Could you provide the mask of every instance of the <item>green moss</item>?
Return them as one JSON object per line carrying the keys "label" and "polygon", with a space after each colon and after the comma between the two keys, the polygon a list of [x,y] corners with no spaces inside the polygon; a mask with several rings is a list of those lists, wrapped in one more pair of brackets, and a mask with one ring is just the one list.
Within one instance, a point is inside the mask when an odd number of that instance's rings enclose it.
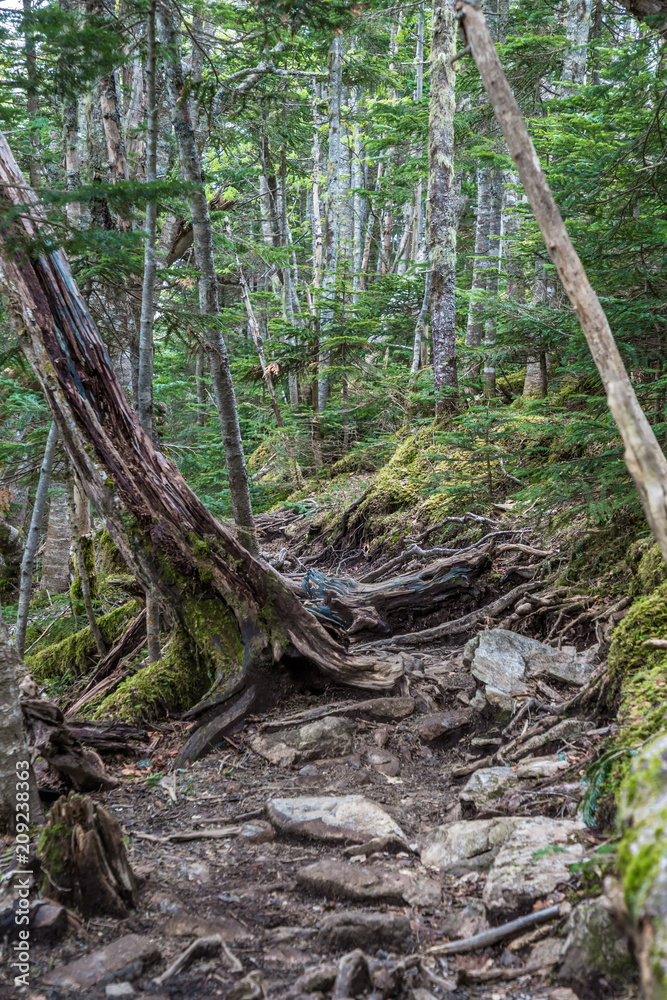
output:
{"label": "green moss", "polygon": [[125,680],[115,691],[101,702],[93,713],[94,718],[117,718],[131,723],[162,717],[168,713],[187,709],[196,703],[208,689],[211,679],[205,658],[197,655],[188,634],[182,628],[177,628],[163,657]]}
{"label": "green moss", "polygon": [[[96,657],[96,646],[90,628],[86,627],[68,638],[48,646],[36,654],[26,657],[25,663],[28,670],[39,680],[43,680],[64,675],[68,671],[75,676],[85,672],[89,665],[89,657]],[[119,636],[129,620],[138,614],[139,604],[133,600],[100,617],[98,623],[105,642],[111,647]]]}
{"label": "green moss", "polygon": [[632,916],[636,919],[647,893],[651,888],[660,869],[661,861],[666,850],[664,835],[667,828],[667,811],[663,811],[659,818],[651,824],[653,842],[637,845],[637,832],[632,830],[627,832],[619,847],[619,868],[622,879],[625,901]]}
{"label": "green moss", "polygon": [[101,571],[102,575],[121,573],[127,573],[127,566],[118,548],[116,547],[107,530],[102,531],[99,542],[101,553]]}
{"label": "green moss", "polygon": [[643,551],[636,566],[630,592],[632,596],[649,595],[662,584],[667,582],[667,564],[664,559],[657,544],[647,547],[647,542],[639,542],[636,547],[641,546]]}
{"label": "green moss", "polygon": [[[63,866],[63,859],[66,855],[72,836],[72,829],[65,824],[48,824],[43,829],[38,840],[38,854],[42,867],[54,883],[62,884]],[[49,887],[49,879],[45,878],[42,887],[43,892]]]}

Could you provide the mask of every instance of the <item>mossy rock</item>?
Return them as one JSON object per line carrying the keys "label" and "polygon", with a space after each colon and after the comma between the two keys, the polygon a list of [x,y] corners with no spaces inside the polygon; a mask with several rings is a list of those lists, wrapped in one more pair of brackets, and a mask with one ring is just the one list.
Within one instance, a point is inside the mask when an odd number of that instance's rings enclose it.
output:
{"label": "mossy rock", "polygon": [[631,596],[649,595],[661,585],[667,581],[667,565],[657,544],[651,544],[649,540],[642,540],[631,547],[627,560],[629,565],[633,572],[633,579],[630,589]]}
{"label": "mossy rock", "polygon": [[[96,657],[96,646],[89,625],[63,640],[48,646],[39,652],[25,659],[26,668],[40,681],[62,676],[68,673],[75,676],[86,672],[89,666],[89,657]],[[112,647],[128,622],[139,613],[139,604],[133,600],[100,617],[98,623],[103,637],[108,646]]]}
{"label": "mossy rock", "polygon": [[138,722],[157,719],[173,712],[186,710],[197,702],[210,686],[212,678],[206,665],[206,658],[196,654],[187,633],[177,627],[163,658],[141,669],[137,673],[123,681],[117,689],[100,703],[92,714],[93,718],[113,718],[128,722]]}

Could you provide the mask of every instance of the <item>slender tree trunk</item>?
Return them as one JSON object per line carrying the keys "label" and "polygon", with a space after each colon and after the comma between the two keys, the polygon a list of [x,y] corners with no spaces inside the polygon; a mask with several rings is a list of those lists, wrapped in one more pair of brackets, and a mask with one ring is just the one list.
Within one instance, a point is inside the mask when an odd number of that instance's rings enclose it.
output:
{"label": "slender tree trunk", "polygon": [[312,104],[313,112],[312,176],[313,226],[312,230],[313,250],[313,286],[319,288],[321,284],[323,260],[323,235],[320,202],[320,134],[321,122],[318,109],[319,89],[317,82],[313,79],[313,100]]}
{"label": "slender tree trunk", "polygon": [[[153,375],[154,365],[154,345],[155,289],[157,270],[156,243],[157,204],[153,199],[146,204],[145,226],[147,235],[144,244],[144,269],[142,291],[139,348],[138,397],[137,413],[142,426],[153,441],[157,443],[157,436],[154,407]],[[156,0],[151,0],[147,20],[146,96],[147,110],[146,149],[146,166],[145,175],[147,183],[155,183],[157,179],[157,148],[158,132],[156,62]],[[159,601],[154,586],[146,590],[146,618],[148,663],[156,662],[161,656]]]}
{"label": "slender tree trunk", "polygon": [[36,125],[39,112],[39,95],[37,87],[37,76],[36,47],[33,24],[32,0],[23,0],[23,10],[25,41],[25,57],[27,88],[27,115],[30,132],[30,143],[31,151],[28,158],[30,183],[33,188],[37,187],[39,182],[39,137],[36,131]]}
{"label": "slender tree trunk", "polygon": [[165,63],[172,110],[172,121],[178,144],[182,177],[196,187],[188,197],[193,226],[193,238],[195,257],[200,272],[199,287],[200,313],[213,320],[208,329],[208,350],[213,388],[220,419],[234,518],[246,546],[252,551],[257,551],[247,472],[228,354],[219,321],[219,302],[209,207],[202,181],[201,165],[187,103],[181,100],[184,84],[177,40],[171,10],[160,6],[158,11],[161,39],[170,56]]}
{"label": "slender tree trunk", "polygon": [[425,331],[427,319],[429,313],[431,278],[431,273],[428,269],[425,274],[424,293],[421,307],[418,316],[415,328],[412,359],[410,373],[411,379],[414,379],[420,367],[421,356],[422,352],[422,342]]}
{"label": "slender tree trunk", "polygon": [[70,522],[73,546],[81,588],[84,605],[89,626],[94,639],[97,652],[100,658],[106,655],[107,649],[98,624],[94,609],[89,576],[85,560],[80,528],[77,517],[75,490],[74,472],[72,471],[68,483],[68,491]]}
{"label": "slender tree trunk", "polygon": [[28,851],[29,843],[29,824],[43,824],[44,818],[37,790],[37,785],[28,750],[20,702],[18,679],[20,660],[16,650],[11,641],[0,610],[0,831],[20,835],[17,839],[19,867],[30,868]]}
{"label": "slender tree trunk", "polygon": [[[375,227],[376,217],[374,209],[371,207],[368,214],[364,244],[360,278],[360,290],[366,290],[366,275],[368,271],[372,244],[373,232]],[[375,187],[376,194],[380,189],[384,172],[384,164],[381,160],[377,167]]]}
{"label": "slender tree trunk", "polygon": [[357,304],[360,287],[360,278],[362,266],[364,225],[366,210],[366,200],[362,195],[363,179],[362,163],[364,155],[364,145],[362,133],[358,120],[360,99],[360,88],[354,88],[351,111],[354,117],[351,156],[351,184],[353,191],[353,216],[352,257],[353,287],[352,304]]}
{"label": "slender tree trunk", "polygon": [[206,426],[207,420],[206,394],[205,379],[205,355],[203,351],[198,350],[196,353],[195,364],[195,378],[197,405],[197,426]]}
{"label": "slender tree trunk", "polygon": [[70,586],[69,556],[71,541],[71,532],[68,515],[66,491],[62,483],[56,483],[51,488],[47,529],[42,558],[40,588],[50,593],[65,593]]}
{"label": "slender tree trunk", "polygon": [[[486,286],[487,296],[491,299],[496,298],[498,293],[501,244],[502,199],[503,195],[502,174],[501,170],[492,170],[489,205],[488,248],[488,264]],[[496,384],[496,369],[494,355],[487,355],[484,364],[484,386],[487,397],[495,396]],[[485,347],[490,348],[494,347],[496,340],[496,318],[492,316],[486,319],[484,329],[484,341]]]}
{"label": "slender tree trunk", "polygon": [[42,534],[44,521],[48,500],[48,492],[55,458],[58,435],[56,424],[52,423],[48,435],[27,538],[22,559],[16,627],[14,641],[19,657],[23,658],[29,608],[33,586],[33,576],[37,551]]}
{"label": "slender tree trunk", "polygon": [[480,347],[483,338],[484,328],[483,311],[484,305],[481,293],[486,292],[487,272],[489,265],[489,218],[491,187],[491,167],[478,167],[476,172],[477,186],[477,208],[472,283],[465,342],[468,347]]}
{"label": "slender tree trunk", "polygon": [[325,265],[322,286],[324,302],[320,312],[320,334],[321,338],[319,359],[320,369],[318,385],[318,410],[320,414],[325,410],[328,393],[328,377],[325,371],[329,364],[329,351],[326,346],[328,328],[333,321],[338,269],[341,203],[341,135],[342,69],[343,50],[342,37],[336,34],[329,48],[329,68],[328,101],[329,128],[327,166],[327,187],[325,211],[326,226],[325,231]]}
{"label": "slender tree trunk", "polygon": [[588,40],[590,31],[593,0],[569,0],[567,27],[567,40],[568,46],[565,54],[561,78],[561,91],[564,96],[572,92],[574,86],[583,84],[585,79]]}
{"label": "slender tree trunk", "polygon": [[451,61],[456,49],[456,26],[452,9],[447,0],[435,0],[433,10],[429,136],[429,185],[427,222],[431,264],[431,286],[430,309],[432,350],[437,414],[452,406],[453,397],[458,386],[456,357],[455,300],[456,240],[456,221],[453,159],[455,95],[455,73]]}

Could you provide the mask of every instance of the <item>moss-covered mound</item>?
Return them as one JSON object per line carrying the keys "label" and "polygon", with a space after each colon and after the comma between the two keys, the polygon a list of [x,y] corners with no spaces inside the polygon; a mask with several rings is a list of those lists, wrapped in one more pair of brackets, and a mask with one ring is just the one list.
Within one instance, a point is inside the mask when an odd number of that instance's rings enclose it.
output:
{"label": "moss-covered mound", "polygon": [[156,719],[172,712],[185,710],[195,704],[209,688],[212,679],[206,666],[206,660],[196,654],[186,632],[177,628],[162,658],[140,670],[122,682],[120,686],[100,703],[92,714],[94,718],[113,718],[128,722],[137,722]]}
{"label": "moss-covered mound", "polygon": [[[89,627],[85,627],[62,641],[50,645],[36,654],[27,656],[25,661],[26,667],[38,680],[43,681],[70,673],[75,676],[86,672],[90,664],[89,657],[96,657],[96,649],[95,642]],[[98,622],[103,638],[109,647],[113,646],[128,622],[139,613],[139,603],[133,600],[98,618]]]}

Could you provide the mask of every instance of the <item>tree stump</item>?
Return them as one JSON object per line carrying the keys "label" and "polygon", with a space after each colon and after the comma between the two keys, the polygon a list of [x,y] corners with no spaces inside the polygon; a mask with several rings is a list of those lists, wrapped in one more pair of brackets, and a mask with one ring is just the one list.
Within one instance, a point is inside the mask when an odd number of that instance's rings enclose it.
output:
{"label": "tree stump", "polygon": [[119,823],[112,814],[87,796],[71,792],[67,798],[61,797],[51,808],[46,826],[40,838],[39,857],[45,876],[42,892],[46,897],[76,908],[85,916],[106,915],[118,918],[127,917],[128,909],[136,904],[137,884],[128,861]]}

